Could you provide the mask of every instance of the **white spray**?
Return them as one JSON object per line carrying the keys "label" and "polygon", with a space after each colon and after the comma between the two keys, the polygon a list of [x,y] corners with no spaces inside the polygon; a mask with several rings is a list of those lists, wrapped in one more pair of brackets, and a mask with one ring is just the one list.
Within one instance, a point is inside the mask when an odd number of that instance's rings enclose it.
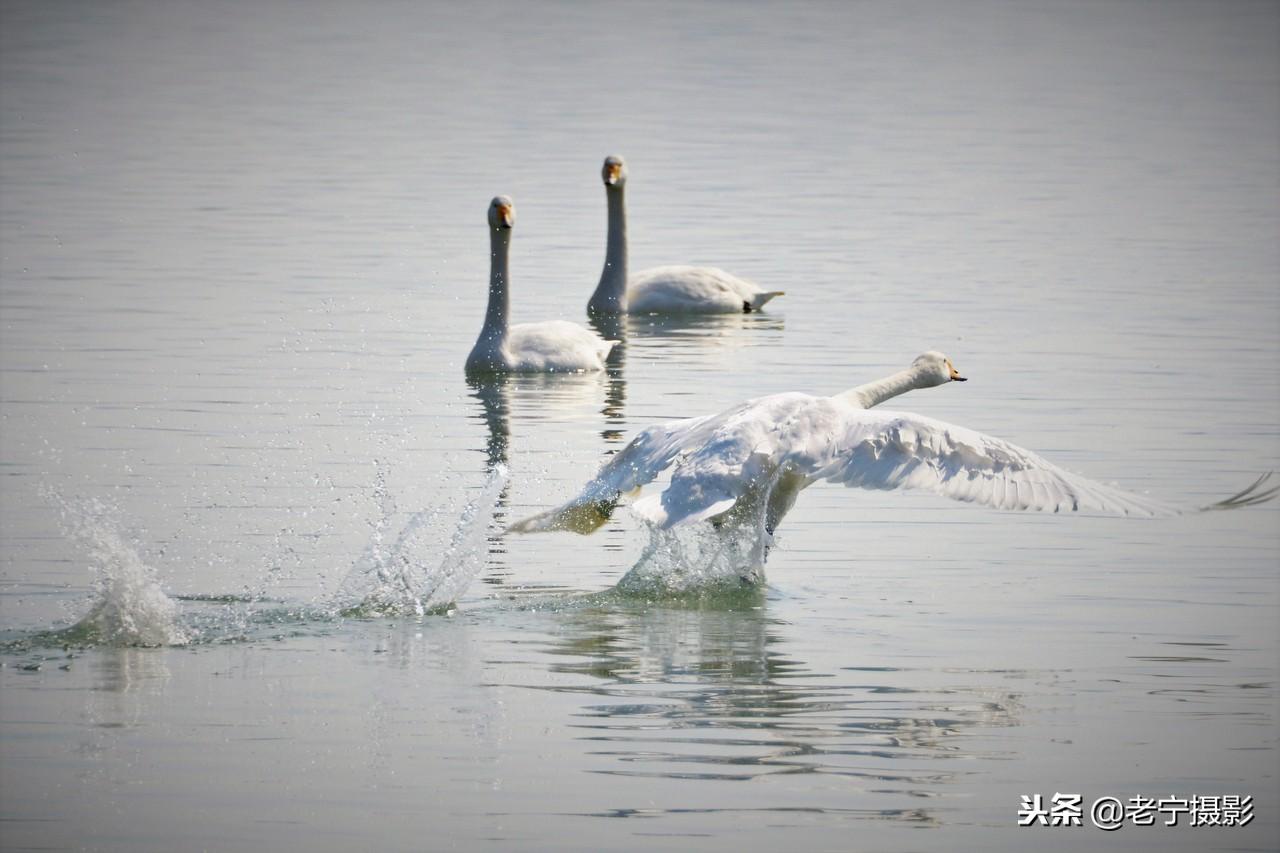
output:
{"label": "white spray", "polygon": [[361,613],[421,615],[443,609],[457,600],[484,567],[487,554],[485,541],[499,495],[507,479],[506,466],[499,465],[494,468],[484,486],[462,509],[447,545],[441,552],[438,535],[442,510],[424,510],[410,516],[392,542],[386,543],[386,534],[396,507],[385,489],[385,476],[380,472],[375,489],[381,516],[375,527],[372,540],[341,586],[337,602],[340,608]]}
{"label": "white spray", "polygon": [[63,633],[66,641],[119,646],[153,646],[186,644],[190,638],[178,623],[179,607],[161,590],[155,569],[145,563],[136,549],[122,538],[117,510],[96,499],[66,500],[51,494],[59,508],[65,533],[88,551],[96,596],[87,614]]}

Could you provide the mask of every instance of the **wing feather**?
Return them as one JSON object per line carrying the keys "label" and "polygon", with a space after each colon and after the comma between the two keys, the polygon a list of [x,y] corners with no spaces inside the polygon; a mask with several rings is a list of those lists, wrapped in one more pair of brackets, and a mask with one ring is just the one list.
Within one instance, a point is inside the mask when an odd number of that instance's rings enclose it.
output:
{"label": "wing feather", "polygon": [[717,416],[706,416],[658,424],[643,430],[621,451],[612,457],[573,499],[561,505],[511,525],[509,531],[522,533],[558,530],[568,530],[584,534],[592,532],[607,521],[622,495],[629,493],[652,481],[676,460],[685,448],[697,446],[704,440],[710,424]]}
{"label": "wing feather", "polygon": [[[625,449],[611,459],[575,498],[562,505],[511,526],[512,531],[570,530],[587,534],[605,523],[623,495],[648,483],[674,464],[671,482],[663,492],[635,503],[634,510],[642,517],[663,528],[714,518],[744,500],[764,500],[776,525],[800,489],[821,479],[870,490],[913,489],[1005,510],[1085,511],[1134,516],[1169,516],[1192,511],[1111,487],[1069,472],[1033,452],[993,436],[918,415],[854,408],[840,398],[821,398],[789,392],[751,400],[716,415],[659,424],[642,431]],[[1269,501],[1280,495],[1280,486],[1271,486],[1269,473],[1236,495],[1200,510],[1237,508]],[[773,491],[779,487],[787,492],[780,501]]]}
{"label": "wing feather", "polygon": [[1060,511],[1090,510],[1120,515],[1157,516],[1178,514],[1181,510],[1158,501],[1100,484],[1062,469],[1033,452],[992,436],[918,415],[862,410],[848,418],[844,436],[825,456],[812,459],[806,475],[812,480],[827,480],[865,489],[921,489],[959,501],[978,503],[996,508]]}
{"label": "wing feather", "polygon": [[632,506],[637,514],[663,527],[705,519],[731,508],[770,464],[777,448],[773,441],[780,424],[791,423],[790,417],[814,403],[828,399],[790,392],[749,400],[718,414],[660,424],[647,428],[607,463],[576,497],[560,506],[514,524],[508,529],[514,532],[537,532],[561,529],[590,534],[607,520],[622,496],[656,479],[666,468],[676,465],[671,484],[658,496],[643,499]]}

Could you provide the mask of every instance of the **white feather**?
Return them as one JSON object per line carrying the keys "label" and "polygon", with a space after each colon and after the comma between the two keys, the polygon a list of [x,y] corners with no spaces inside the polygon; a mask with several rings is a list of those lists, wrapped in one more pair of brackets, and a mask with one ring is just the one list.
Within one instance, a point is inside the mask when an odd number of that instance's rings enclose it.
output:
{"label": "white feather", "polygon": [[508,370],[512,372],[572,372],[601,370],[610,351],[617,342],[603,339],[600,335],[572,322],[556,320],[526,324],[517,324],[510,327],[505,346]]}
{"label": "white feather", "polygon": [[[1087,511],[1126,516],[1164,516],[1193,511],[1113,488],[1064,470],[1035,453],[998,438],[923,416],[861,408],[864,401],[960,378],[943,355],[929,352],[902,374],[830,398],[790,392],[751,400],[716,415],[656,425],[641,432],[624,450],[614,456],[572,501],[512,526],[518,532],[561,529],[589,532],[600,525],[623,495],[654,480],[664,469],[673,468],[670,482],[661,493],[647,497],[633,507],[649,522],[663,529],[715,518],[739,507],[763,510],[767,529],[774,530],[803,488],[823,480],[871,490],[912,489],[1004,510]],[[1278,489],[1261,490],[1266,476],[1234,497],[1202,509],[1232,509],[1272,499]],[[591,506],[594,525],[569,523]]]}
{"label": "white feather", "polygon": [[749,305],[751,311],[758,310],[781,292],[766,292],[761,287],[718,268],[670,265],[645,270],[630,276],[627,283],[629,313],[637,314],[660,313],[743,313]]}

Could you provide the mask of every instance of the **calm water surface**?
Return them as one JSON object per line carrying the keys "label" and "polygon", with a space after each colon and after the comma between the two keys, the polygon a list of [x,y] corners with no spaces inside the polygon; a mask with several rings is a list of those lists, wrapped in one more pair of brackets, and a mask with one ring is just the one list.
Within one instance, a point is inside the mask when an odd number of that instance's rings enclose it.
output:
{"label": "calm water surface", "polygon": [[[0,18],[0,464],[0,660],[0,843],[5,849],[206,850],[280,849],[776,850],[1275,849],[1279,822],[1277,767],[1280,511],[1273,507],[1154,521],[998,513],[919,495],[809,489],[781,530],[764,589],[654,602],[609,591],[644,552],[648,535],[623,512],[595,536],[500,537],[501,525],[562,500],[643,426],[783,390],[833,393],[900,368],[923,349],[943,349],[972,381],[912,395],[900,407],[1004,436],[1090,476],[1191,506],[1224,497],[1280,463],[1280,54],[1275,3],[570,4],[5,3]],[[512,255],[515,320],[580,320],[602,263],[606,224],[598,165],[609,152],[628,157],[632,264],[713,263],[787,293],[761,315],[678,322],[632,317],[607,375],[467,384],[460,369],[484,315],[488,199],[508,192],[520,209]],[[1020,794],[1104,796],[1238,794],[1255,798],[1255,821],[1240,829],[1015,827]],[[37,633],[69,625],[92,607],[95,582],[155,570],[191,643],[158,648],[62,647]],[[355,571],[394,566],[421,577],[478,575],[449,615],[343,615],[334,602]]]}

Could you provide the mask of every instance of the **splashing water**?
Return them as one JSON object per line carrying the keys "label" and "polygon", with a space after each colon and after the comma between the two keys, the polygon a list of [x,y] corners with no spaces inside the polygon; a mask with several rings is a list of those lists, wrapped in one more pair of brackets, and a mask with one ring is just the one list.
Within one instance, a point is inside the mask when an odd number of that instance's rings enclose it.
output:
{"label": "splashing water", "polygon": [[452,516],[444,509],[423,510],[411,516],[391,543],[385,541],[396,511],[394,501],[386,489],[384,472],[379,471],[374,492],[379,504],[380,515],[369,545],[343,582],[337,596],[337,605],[344,612],[352,614],[399,614],[420,616],[445,609],[457,600],[483,568],[487,554],[485,537],[496,508],[497,499],[507,479],[507,467],[497,465],[480,491],[462,509],[447,545],[442,550],[439,535],[442,519]]}
{"label": "splashing water", "polygon": [[637,562],[617,584],[617,589],[622,592],[647,596],[671,596],[722,591],[762,585],[765,579],[764,568],[765,558],[774,541],[758,518],[753,517],[739,521],[727,521],[719,526],[701,524],[664,530],[649,525],[649,542]]}
{"label": "splashing water", "polygon": [[465,506],[448,546],[443,555],[436,573],[437,582],[427,597],[427,607],[439,607],[453,603],[463,594],[472,581],[483,569],[488,552],[485,546],[487,529],[495,513],[498,497],[507,480],[506,465],[497,465],[491,473],[480,494]]}
{"label": "splashing water", "polygon": [[649,542],[638,561],[617,584],[619,592],[648,596],[681,596],[689,594],[713,593],[763,585],[765,581],[764,565],[775,540],[767,522],[770,501],[784,473],[780,468],[761,485],[739,499],[734,507],[710,522],[664,529],[648,524]]}
{"label": "splashing water", "polygon": [[[424,614],[445,609],[457,600],[483,568],[488,553],[486,538],[507,473],[505,466],[496,466],[481,490],[456,513],[454,506],[416,513],[405,523],[393,541],[387,541],[396,510],[381,468],[373,491],[381,513],[370,542],[330,605],[262,609],[269,577],[244,595],[188,595],[175,600],[162,591],[155,569],[146,563],[125,535],[118,510],[98,499],[66,499],[48,489],[44,496],[59,509],[63,532],[88,552],[95,596],[87,613],[67,629],[41,631],[16,637],[4,645],[18,650],[38,645],[158,646],[243,640],[266,631],[276,633],[281,623],[328,623],[341,615]],[[193,602],[199,606],[184,613],[179,601]]]}
{"label": "splashing water", "polygon": [[89,612],[71,627],[58,634],[63,642],[90,645],[137,646],[184,645],[191,639],[178,623],[179,606],[160,589],[156,572],[122,536],[118,510],[96,499],[67,500],[51,495],[59,508],[64,532],[88,551],[96,596]]}

